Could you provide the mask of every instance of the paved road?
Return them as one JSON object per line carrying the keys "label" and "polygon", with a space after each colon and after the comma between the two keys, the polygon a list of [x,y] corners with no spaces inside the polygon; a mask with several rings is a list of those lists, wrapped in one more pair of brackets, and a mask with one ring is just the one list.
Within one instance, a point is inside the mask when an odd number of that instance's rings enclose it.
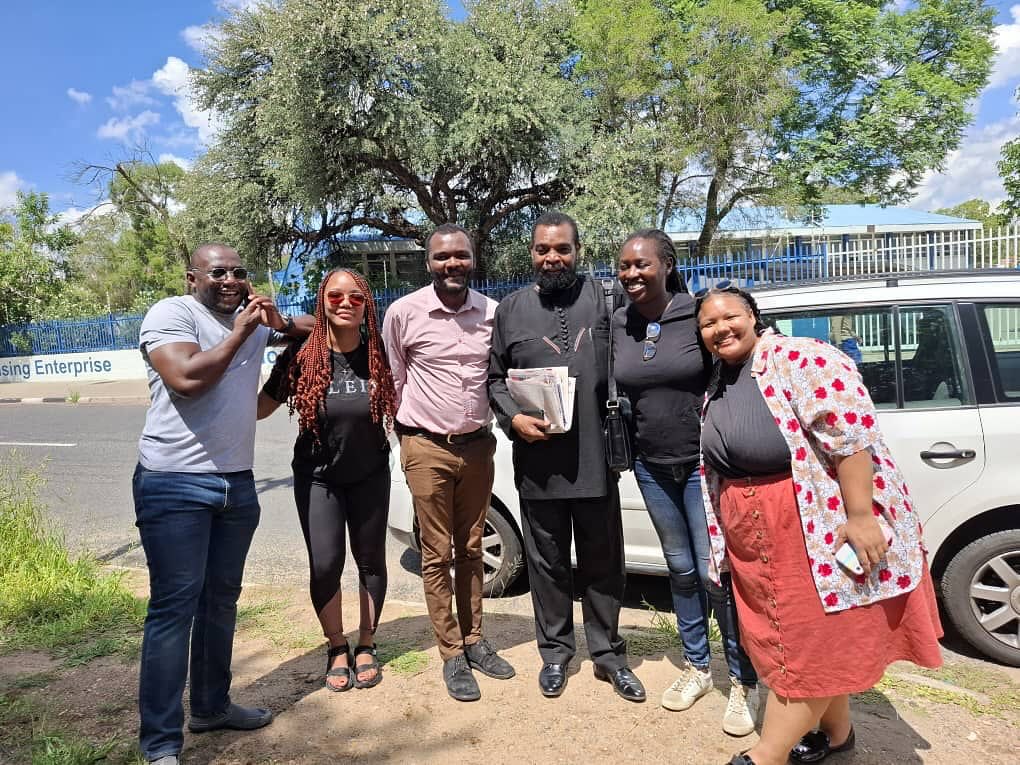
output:
{"label": "paved road", "polygon": [[[89,550],[113,564],[144,568],[144,557],[138,545],[130,483],[137,456],[137,442],[147,407],[139,405],[5,405],[0,411],[0,453],[16,448],[26,462],[36,465],[45,460],[47,483],[42,492],[54,519],[64,531],[71,546]],[[290,462],[296,426],[282,409],[257,426],[255,474],[262,507],[262,517],[249,558],[245,579],[258,583],[304,585],[307,581],[307,560],[293,504]],[[390,597],[402,600],[421,601],[418,557],[388,536],[387,549],[391,575]],[[344,584],[354,586],[353,573],[349,571]],[[49,445],[13,447],[9,443]],[[223,414],[224,427],[229,427],[229,413]]]}
{"label": "paved road", "polygon": [[[25,460],[36,465],[45,460],[48,483],[42,491],[53,518],[65,532],[68,542],[75,548],[89,550],[114,565],[144,567],[144,557],[138,545],[129,480],[137,458],[136,443],[144,421],[146,406],[122,404],[38,404],[34,405],[4,405],[0,410],[0,454],[15,447]],[[252,582],[304,586],[307,580],[307,559],[293,505],[290,460],[296,429],[283,408],[257,426],[255,473],[263,514],[247,564],[246,579]],[[421,603],[422,593],[419,571],[420,558],[388,535],[387,550],[390,577],[388,598]],[[671,610],[668,586],[664,577],[630,576],[627,604],[640,609],[645,598],[662,610]],[[522,586],[513,597],[500,599],[500,608],[530,614],[530,598]],[[345,593],[356,587],[352,565],[344,575]],[[11,447],[10,442],[48,445]],[[224,415],[224,427],[229,427],[229,416]]]}

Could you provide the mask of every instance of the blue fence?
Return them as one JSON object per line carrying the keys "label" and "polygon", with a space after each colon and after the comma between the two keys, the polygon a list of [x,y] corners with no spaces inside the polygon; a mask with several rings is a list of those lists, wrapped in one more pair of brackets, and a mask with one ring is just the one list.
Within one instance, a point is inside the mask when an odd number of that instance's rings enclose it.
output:
{"label": "blue fence", "polygon": [[86,319],[62,320],[0,327],[0,357],[64,353],[105,351],[137,348],[142,315],[110,314],[106,316]]}
{"label": "blue fence", "polygon": [[[96,318],[76,320],[62,320],[0,327],[0,357],[134,349],[138,347],[138,334],[143,315],[111,314]],[[744,258],[694,258],[679,264],[678,270],[693,292],[726,277],[749,287],[759,283],[823,278],[827,277],[827,260],[824,246],[816,253],[801,244],[796,251],[791,248],[778,255],[749,250]],[[530,276],[511,280],[482,280],[471,286],[497,301],[519,288],[532,282]],[[292,300],[282,297],[276,302],[283,313],[292,315],[313,312],[314,298]],[[381,315],[397,299],[411,290],[391,290],[374,291],[376,303]],[[597,277],[615,277],[615,266],[601,265],[593,269]]]}

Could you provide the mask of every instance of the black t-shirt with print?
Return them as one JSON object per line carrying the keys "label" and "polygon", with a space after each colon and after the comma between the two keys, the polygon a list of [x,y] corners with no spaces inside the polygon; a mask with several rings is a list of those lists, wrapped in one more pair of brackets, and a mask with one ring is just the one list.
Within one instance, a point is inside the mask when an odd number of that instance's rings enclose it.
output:
{"label": "black t-shirt with print", "polygon": [[[295,472],[341,484],[358,482],[388,463],[389,446],[381,426],[372,421],[369,404],[369,367],[366,344],[362,344],[350,353],[331,351],[332,376],[320,417],[321,444],[316,444],[310,430],[300,433],[295,444],[292,466]],[[297,348],[295,343],[279,356],[263,391],[278,402],[284,399],[282,387],[287,368]]]}

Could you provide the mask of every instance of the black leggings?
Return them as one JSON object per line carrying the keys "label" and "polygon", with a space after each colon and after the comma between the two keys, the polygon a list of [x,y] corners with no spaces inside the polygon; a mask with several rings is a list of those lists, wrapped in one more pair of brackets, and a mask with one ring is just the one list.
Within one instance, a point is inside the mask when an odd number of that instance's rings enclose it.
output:
{"label": "black leggings", "polygon": [[387,588],[385,549],[387,518],[390,490],[390,471],[387,465],[359,482],[350,484],[333,484],[307,475],[295,474],[294,483],[295,500],[309,558],[311,599],[317,615],[338,592],[346,554],[345,527],[350,529],[350,547],[358,569],[360,586],[370,595],[374,608],[373,632],[377,626]]}

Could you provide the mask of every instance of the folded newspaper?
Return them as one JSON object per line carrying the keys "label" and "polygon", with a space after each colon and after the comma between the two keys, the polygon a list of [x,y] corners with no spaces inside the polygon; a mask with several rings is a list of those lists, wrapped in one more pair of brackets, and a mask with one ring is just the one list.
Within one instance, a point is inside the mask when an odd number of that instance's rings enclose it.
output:
{"label": "folded newspaper", "polygon": [[550,425],[545,431],[550,434],[565,433],[571,429],[574,408],[575,378],[568,376],[568,368],[564,366],[528,369],[509,369],[507,379],[507,383],[510,394],[525,414],[545,419]]}

